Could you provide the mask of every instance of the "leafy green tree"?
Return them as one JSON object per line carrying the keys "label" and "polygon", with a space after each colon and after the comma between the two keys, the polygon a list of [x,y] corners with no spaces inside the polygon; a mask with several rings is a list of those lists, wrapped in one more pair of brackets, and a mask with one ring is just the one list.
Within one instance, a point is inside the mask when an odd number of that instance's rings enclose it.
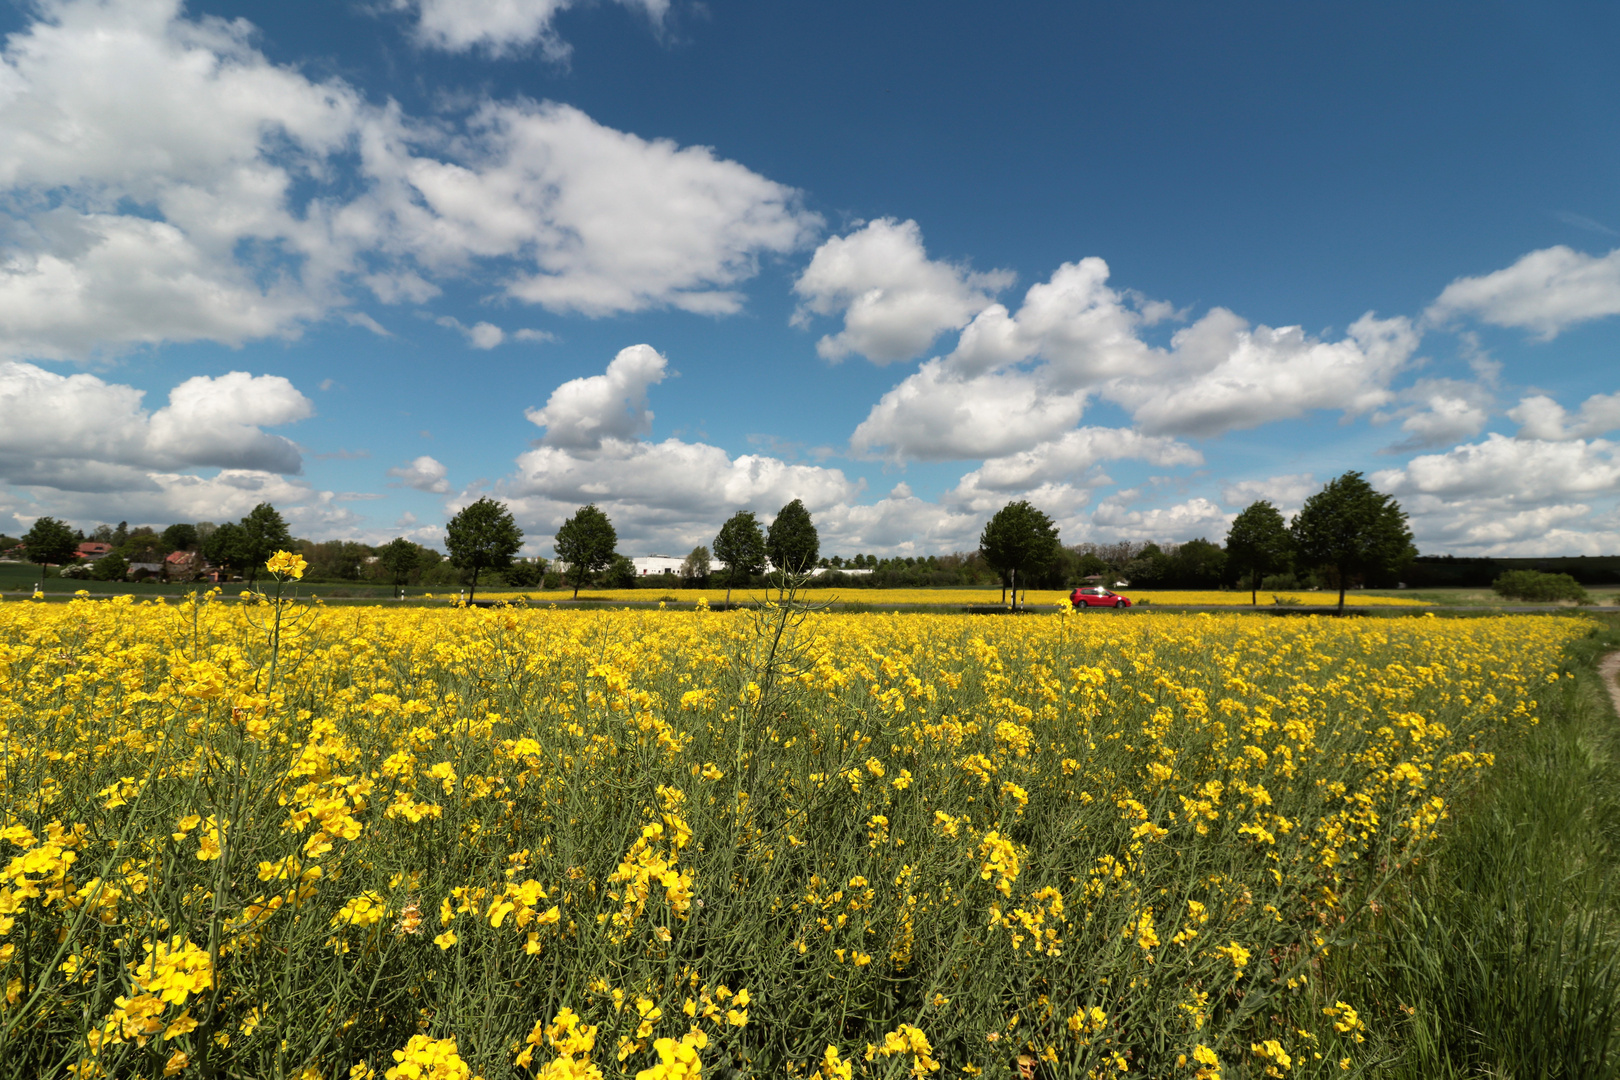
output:
{"label": "leafy green tree", "polygon": [[37,519],[23,538],[28,560],[43,567],[47,564],[63,564],[72,561],[76,556],[78,540],[75,531],[65,523],[47,515]]}
{"label": "leafy green tree", "polygon": [[91,564],[91,575],[95,580],[106,581],[121,581],[126,575],[128,571],[128,562],[118,552],[114,551],[102,557]]}
{"label": "leafy green tree", "polygon": [[982,531],[979,543],[981,552],[987,564],[1011,586],[1014,610],[1018,607],[1018,575],[1021,570],[1026,576],[1051,564],[1059,553],[1058,528],[1047,515],[1024,499],[1007,504],[995,514]]}
{"label": "leafy green tree", "polygon": [[201,543],[201,552],[207,561],[229,571],[245,573],[249,565],[249,557],[244,532],[239,524],[227,523],[214,528]]}
{"label": "leafy green tree", "polygon": [[1292,558],[1292,541],[1287,524],[1280,512],[1268,500],[1260,500],[1250,505],[1237,515],[1229,530],[1226,541],[1226,550],[1229,570],[1237,573],[1238,579],[1247,574],[1251,588],[1251,605],[1257,605],[1258,584],[1267,575],[1287,570]]}
{"label": "leafy green tree", "polygon": [[1493,591],[1506,598],[1537,602],[1552,602],[1562,600],[1571,600],[1580,603],[1591,603],[1591,598],[1583,586],[1572,575],[1561,573],[1549,573],[1526,569],[1509,571],[1500,575],[1492,585]]}
{"label": "leafy green tree", "polygon": [[407,583],[412,572],[422,564],[422,547],[403,537],[398,537],[377,550],[378,564],[391,575],[396,586],[402,586]]}
{"label": "leafy green tree", "polygon": [[162,533],[161,538],[168,552],[196,550],[199,541],[198,528],[194,525],[183,522],[169,525]]}
{"label": "leafy green tree", "polygon": [[535,588],[543,582],[546,570],[545,560],[539,559],[533,561],[523,561],[515,562],[501,573],[506,586],[516,588]]}
{"label": "leafy green tree", "polygon": [[574,585],[574,598],[577,599],[579,588],[589,576],[609,566],[614,558],[617,541],[616,532],[609,518],[593,503],[582,507],[559,528],[553,542],[558,560],[566,563]]}
{"label": "leafy green tree", "polygon": [[471,575],[468,603],[473,602],[480,573],[485,570],[499,570],[508,567],[522,544],[522,533],[505,503],[484,497],[463,509],[448,522],[446,528],[446,543],[452,564]]}
{"label": "leafy green tree", "polygon": [[1343,613],[1345,592],[1351,578],[1371,573],[1393,572],[1416,555],[1406,515],[1392,496],[1375,491],[1359,472],[1351,471],[1329,482],[1322,491],[1308,497],[1290,528],[1294,548],[1302,565],[1329,568],[1336,572],[1339,588],[1339,614]]}
{"label": "leafy green tree", "polygon": [[130,563],[154,563],[161,562],[171,549],[164,547],[161,537],[151,527],[139,527],[130,531],[128,538],[116,551]]}
{"label": "leafy green tree", "polygon": [[277,551],[292,549],[293,541],[285,521],[278,511],[269,503],[259,503],[239,523],[240,531],[239,547],[240,569],[254,582],[269,558]]}
{"label": "leafy green tree", "polygon": [[614,554],[606,570],[605,576],[606,582],[610,587],[624,589],[634,588],[638,583],[638,576],[636,568],[632,560],[622,555]]}
{"label": "leafy green tree", "polygon": [[740,577],[745,586],[753,576],[763,571],[766,558],[766,540],[753,511],[739,511],[723,524],[713,543],[713,556],[727,566],[726,601],[728,605],[732,587]]}
{"label": "leafy green tree", "polygon": [[801,574],[814,567],[819,555],[819,536],[808,511],[800,499],[795,499],[781,508],[766,534],[766,553],[774,567],[785,574]]}
{"label": "leafy green tree", "polygon": [[684,582],[690,583],[695,587],[701,587],[706,583],[711,571],[711,557],[708,547],[698,546],[691,551],[682,563],[680,574]]}
{"label": "leafy green tree", "polygon": [[1193,589],[1214,588],[1220,585],[1224,577],[1228,554],[1218,545],[1203,538],[1195,538],[1179,545],[1170,557],[1170,576],[1179,587]]}

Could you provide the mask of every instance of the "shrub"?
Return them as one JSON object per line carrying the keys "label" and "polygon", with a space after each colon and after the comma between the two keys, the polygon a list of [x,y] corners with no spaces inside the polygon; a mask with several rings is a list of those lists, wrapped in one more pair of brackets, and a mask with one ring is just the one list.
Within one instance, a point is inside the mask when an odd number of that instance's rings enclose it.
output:
{"label": "shrub", "polygon": [[1580,603],[1592,603],[1589,594],[1571,575],[1546,573],[1532,570],[1517,570],[1504,573],[1493,582],[1493,590],[1504,598],[1530,601],[1547,602],[1563,600],[1573,600]]}

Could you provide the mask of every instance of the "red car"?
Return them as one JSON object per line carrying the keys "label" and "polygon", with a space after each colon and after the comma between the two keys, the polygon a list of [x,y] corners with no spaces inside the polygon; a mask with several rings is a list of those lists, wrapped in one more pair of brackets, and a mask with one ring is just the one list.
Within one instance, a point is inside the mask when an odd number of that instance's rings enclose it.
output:
{"label": "red car", "polygon": [[1076,588],[1070,595],[1071,604],[1077,609],[1083,610],[1090,607],[1130,608],[1132,602],[1128,598],[1101,587]]}

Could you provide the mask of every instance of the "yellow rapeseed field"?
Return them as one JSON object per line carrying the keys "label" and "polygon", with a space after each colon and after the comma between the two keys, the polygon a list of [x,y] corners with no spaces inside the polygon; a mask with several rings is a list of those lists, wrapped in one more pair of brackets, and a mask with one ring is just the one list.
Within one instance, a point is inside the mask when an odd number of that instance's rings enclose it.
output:
{"label": "yellow rapeseed field", "polygon": [[728,612],[326,608],[282,601],[224,605],[207,596],[182,603],[0,604],[0,845],[0,1058],[12,1075],[462,1078],[996,1076],[1246,1077],[1357,1074],[1394,1021],[1395,1004],[1344,1000],[1321,963],[1444,824],[1457,793],[1532,724],[1580,618],[1277,620],[1206,614],[1144,619]]}
{"label": "yellow rapeseed field", "polygon": [[[950,588],[935,589],[921,588],[880,589],[816,588],[803,594],[811,603],[860,603],[870,605],[990,605],[1007,602],[1000,589]],[[1149,591],[1123,589],[1118,591],[1136,603],[1150,601],[1152,605],[1250,606],[1250,592],[1171,590]],[[672,586],[664,591],[652,586],[634,589],[587,589],[579,594],[584,599],[614,601],[654,601],[662,599],[693,603],[701,598],[712,604],[725,600],[725,589],[687,589]],[[1260,592],[1259,604],[1271,607],[1278,599],[1285,604],[1337,606],[1337,593],[1292,591],[1288,592]],[[574,590],[496,590],[479,590],[477,598],[548,602],[572,599]],[[1351,592],[1346,597],[1346,606],[1422,606],[1424,601]],[[1021,603],[1033,606],[1068,606],[1069,590],[1029,590],[1020,592]],[[763,603],[778,595],[774,589],[738,589],[730,592],[733,603]]]}

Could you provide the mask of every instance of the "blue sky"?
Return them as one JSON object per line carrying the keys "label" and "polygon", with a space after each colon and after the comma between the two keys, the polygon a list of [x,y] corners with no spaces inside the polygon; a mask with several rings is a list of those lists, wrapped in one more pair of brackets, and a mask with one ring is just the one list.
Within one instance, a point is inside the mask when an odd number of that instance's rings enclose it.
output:
{"label": "blue sky", "polygon": [[1059,520],[1065,541],[1220,539],[1234,513],[1261,497],[1290,511],[1331,476],[1357,468],[1402,501],[1425,553],[1590,554],[1619,552],[1620,214],[1615,110],[1620,11],[1593,4],[785,4],[679,0],[45,1],[0,8],[0,244],[0,532],[47,513],[82,525],[233,519],[267,498],[307,537],[439,541],[446,516],[485,493],[510,502],[536,553],[581,502],[607,509],[629,554],[689,551],[734,512],[806,500],[831,552],[919,554],[968,549],[995,508],[1028,497]]}

